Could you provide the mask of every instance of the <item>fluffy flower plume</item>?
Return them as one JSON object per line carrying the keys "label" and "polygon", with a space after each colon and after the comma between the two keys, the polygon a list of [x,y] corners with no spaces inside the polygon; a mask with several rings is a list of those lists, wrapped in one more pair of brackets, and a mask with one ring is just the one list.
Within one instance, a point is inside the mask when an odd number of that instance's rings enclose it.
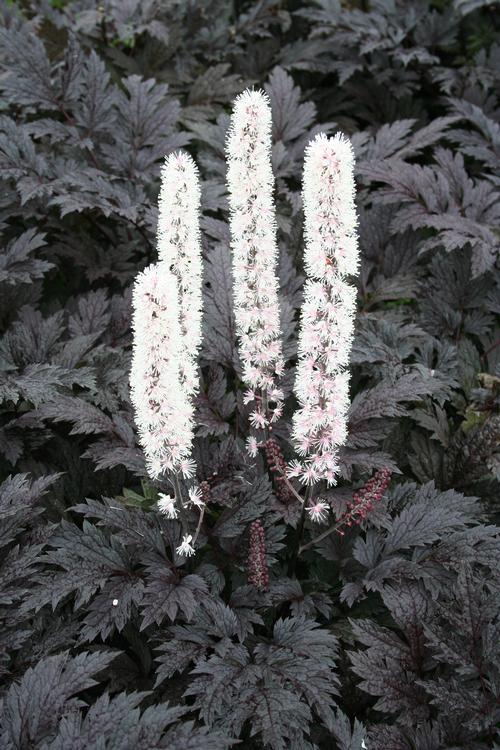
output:
{"label": "fluffy flower plume", "polygon": [[181,369],[181,377],[183,385],[188,394],[197,393],[199,385],[197,357],[201,342],[202,292],[202,264],[199,222],[200,202],[200,192],[197,166],[189,155],[182,153],[170,154],[166,160],[161,173],[162,180],[159,198],[159,211],[157,235],[158,255],[174,275],[177,281],[182,342]]}
{"label": "fluffy flower plume", "polygon": [[[280,322],[276,268],[278,255],[273,197],[273,176],[271,162],[271,110],[267,95],[258,91],[245,91],[235,102],[227,143],[227,175],[231,213],[230,226],[232,239],[235,317],[239,339],[239,349],[243,367],[243,378],[249,389],[246,398],[247,403],[256,400],[256,407],[250,418],[251,424],[258,429],[264,427],[281,413],[282,392],[276,383],[284,368],[280,335]],[[268,401],[274,404],[269,408]]]}
{"label": "fluffy flower plume", "polygon": [[140,441],[144,451],[149,474],[153,479],[168,471],[188,473],[193,435],[193,406],[182,384],[181,359],[184,347],[180,321],[177,280],[164,262],[150,266],[136,278],[133,293],[133,314],[132,321],[134,336],[132,364],[130,378],[131,394]]}
{"label": "fluffy flower plume", "polygon": [[320,133],[308,146],[304,165],[303,194],[305,221],[305,266],[307,277],[304,287],[304,302],[302,308],[295,390],[300,406],[293,418],[293,441],[302,461],[293,465],[292,473],[308,485],[323,479],[333,485],[338,467],[337,461],[338,447],[346,440],[346,416],[349,403],[349,375],[346,369],[352,342],[355,309],[355,289],[345,280],[346,276],[358,272],[357,220],[354,202],[353,152],[349,140],[340,134],[330,139]]}

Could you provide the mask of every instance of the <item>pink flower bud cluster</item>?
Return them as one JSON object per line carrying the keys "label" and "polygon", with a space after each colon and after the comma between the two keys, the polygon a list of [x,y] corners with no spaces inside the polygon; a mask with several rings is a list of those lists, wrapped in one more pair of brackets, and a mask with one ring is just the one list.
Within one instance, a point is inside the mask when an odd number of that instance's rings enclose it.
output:
{"label": "pink flower bud cluster", "polygon": [[297,476],[303,483],[312,485],[321,480],[334,485],[338,466],[338,447],[345,442],[347,430],[346,424],[349,401],[349,374],[347,370],[353,334],[356,299],[356,289],[346,281],[346,277],[358,271],[357,220],[354,202],[353,152],[349,140],[340,134],[330,139],[320,133],[309,145],[306,152],[303,183],[303,198],[305,218],[305,249],[304,258],[307,277],[304,288],[304,301],[301,313],[295,391],[300,407],[293,416],[292,439],[301,460],[292,464],[290,476]]}
{"label": "pink flower bud cluster", "polygon": [[204,505],[208,505],[212,500],[212,493],[210,483],[206,480],[202,480],[199,485],[199,488]]}
{"label": "pink flower bud cluster", "polygon": [[264,444],[266,458],[269,469],[275,476],[276,484],[276,496],[278,500],[284,504],[288,504],[294,501],[295,497],[287,485],[287,465],[280,446],[278,442],[275,438],[269,438]]}
{"label": "pink flower bud cluster", "polygon": [[251,524],[250,529],[249,549],[248,558],[248,582],[263,592],[269,588],[269,577],[266,559],[265,540],[265,532],[260,520],[256,520]]}
{"label": "pink flower bud cluster", "polygon": [[337,523],[337,528],[339,535],[344,536],[341,526],[348,526],[359,525],[367,516],[373,508],[375,503],[381,500],[390,482],[392,474],[391,470],[386,467],[377,471],[373,477],[361,488],[353,494],[352,502],[348,503],[346,510]]}
{"label": "pink flower bud cluster", "polygon": [[236,99],[227,140],[227,175],[230,209],[230,222],[234,285],[234,308],[243,372],[243,379],[248,388],[245,398],[246,403],[255,402],[255,408],[250,417],[251,426],[261,430],[281,415],[283,393],[276,383],[284,368],[281,339],[278,293],[278,280],[276,272],[278,253],[273,196],[274,180],[271,163],[271,111],[269,101],[264,92],[247,90]]}

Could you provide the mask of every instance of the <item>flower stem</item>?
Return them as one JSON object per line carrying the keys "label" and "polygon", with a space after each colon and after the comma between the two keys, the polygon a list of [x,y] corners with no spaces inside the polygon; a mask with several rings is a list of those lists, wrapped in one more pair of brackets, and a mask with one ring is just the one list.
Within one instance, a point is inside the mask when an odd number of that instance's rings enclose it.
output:
{"label": "flower stem", "polygon": [[[303,498],[295,489],[289,479],[285,472],[281,470],[279,466],[276,466],[276,470],[278,471],[284,482],[287,487],[290,491],[301,504],[304,504],[305,499],[308,499],[306,491],[306,498]],[[308,490],[310,489],[308,486]]]}
{"label": "flower stem", "polygon": [[200,509],[200,513],[195,533],[193,539],[193,546],[196,544],[200,531],[204,516],[205,511],[205,507],[204,506]]}
{"label": "flower stem", "polygon": [[270,421],[269,416],[268,402],[267,393],[267,389],[261,389],[261,395],[263,407],[263,412],[266,419],[266,423],[264,427],[264,442],[267,442],[269,435],[269,431],[267,421]]}
{"label": "flower stem", "polygon": [[332,533],[338,529],[342,525],[342,521],[338,522],[304,545],[300,546],[298,553],[299,555],[312,547],[317,543],[327,537]]}
{"label": "flower stem", "polygon": [[306,490],[305,498],[301,498],[302,506],[301,514],[297,528],[297,543],[292,558],[290,562],[289,571],[290,576],[295,574],[296,567],[299,555],[302,548],[301,543],[305,526],[306,510],[307,505],[312,498],[313,488],[310,484]]}
{"label": "flower stem", "polygon": [[182,500],[182,494],[178,475],[175,473],[172,478],[172,482],[174,490],[175,499],[178,503],[181,521],[182,530],[184,535],[188,533],[189,528],[186,513],[185,507]]}

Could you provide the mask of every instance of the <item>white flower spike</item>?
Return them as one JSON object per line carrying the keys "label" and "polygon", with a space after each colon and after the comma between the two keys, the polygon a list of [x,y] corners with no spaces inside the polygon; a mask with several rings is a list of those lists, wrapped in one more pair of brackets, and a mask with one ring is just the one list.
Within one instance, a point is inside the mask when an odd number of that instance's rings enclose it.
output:
{"label": "white flower spike", "polygon": [[[178,473],[190,478],[196,470],[191,455],[194,425],[194,411],[193,398],[199,389],[198,356],[201,340],[202,300],[202,268],[199,224],[200,192],[196,166],[189,155],[176,153],[167,158],[162,171],[157,238],[160,261],[138,276],[133,292],[133,312],[134,346],[130,383],[140,440],[143,447],[150,476],[155,479],[166,472]],[[177,509],[164,498],[158,508],[172,519],[176,517]]]}
{"label": "white flower spike", "polygon": [[132,324],[134,333],[132,362],[130,378],[131,394],[140,441],[144,451],[149,475],[154,479],[168,471],[175,472],[189,460],[192,445],[194,424],[194,407],[182,386],[181,361],[183,346],[179,318],[178,293],[176,279],[163,262],[150,266],[137,277],[134,287],[132,303],[133,307]]}
{"label": "white flower spike", "polygon": [[[234,308],[243,372],[243,379],[249,390],[246,395],[247,402],[255,399],[256,407],[249,419],[256,429],[263,429],[272,421],[275,410],[279,408],[283,395],[276,383],[284,368],[281,340],[277,269],[278,253],[273,195],[274,180],[271,163],[271,110],[268,98],[264,92],[247,90],[236,99],[227,140],[227,175],[229,195],[231,242],[233,262]],[[267,402],[271,393],[272,406]]]}
{"label": "white flower spike", "polygon": [[159,210],[157,234],[157,245],[159,258],[169,269],[177,280],[182,350],[180,365],[181,377],[184,388],[189,395],[197,394],[199,387],[198,364],[198,355],[201,344],[202,330],[202,255],[199,223],[200,205],[200,190],[197,166],[189,155],[180,152],[168,155],[161,172],[162,179],[159,200]]}
{"label": "white flower spike", "polygon": [[291,472],[307,485],[322,480],[334,485],[338,466],[338,447],[344,443],[347,435],[347,412],[349,404],[349,374],[347,369],[353,334],[357,290],[344,279],[348,275],[356,274],[358,268],[357,221],[354,199],[353,153],[350,141],[341,134],[329,138],[320,133],[308,146],[304,165],[303,196],[305,220],[305,249],[304,258],[307,277],[305,284],[298,347],[298,362],[294,389],[300,406],[293,417],[292,437],[297,453],[303,458],[299,472],[295,462]]}

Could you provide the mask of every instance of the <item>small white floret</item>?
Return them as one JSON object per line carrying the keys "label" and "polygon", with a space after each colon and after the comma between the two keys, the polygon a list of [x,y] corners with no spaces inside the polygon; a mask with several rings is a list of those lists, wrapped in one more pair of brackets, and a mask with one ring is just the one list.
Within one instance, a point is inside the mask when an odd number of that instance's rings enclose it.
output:
{"label": "small white floret", "polygon": [[175,506],[175,502],[172,496],[160,493],[157,505],[160,512],[170,519],[175,519],[178,515],[178,511]]}
{"label": "small white floret", "polygon": [[178,555],[189,557],[195,554],[195,548],[191,545],[192,539],[192,535],[183,535],[182,543],[178,546],[176,550]]}

